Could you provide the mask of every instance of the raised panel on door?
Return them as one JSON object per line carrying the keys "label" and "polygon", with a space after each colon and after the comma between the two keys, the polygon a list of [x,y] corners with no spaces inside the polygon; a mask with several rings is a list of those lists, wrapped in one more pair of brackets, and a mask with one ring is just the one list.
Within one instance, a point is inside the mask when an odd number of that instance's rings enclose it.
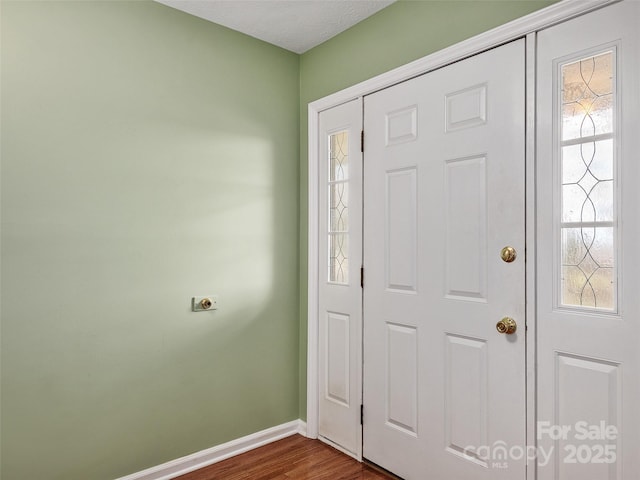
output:
{"label": "raised panel on door", "polygon": [[[520,40],[365,97],[364,214],[364,457],[408,480],[524,479],[525,467],[523,458],[497,462],[490,451],[497,441],[525,445],[524,268],[524,44]],[[510,337],[496,332],[496,323],[504,316],[514,317],[521,327]],[[512,245],[521,255],[509,265],[499,258],[503,246]]]}
{"label": "raised panel on door", "polygon": [[638,186],[640,182],[639,137],[640,98],[637,90],[640,83],[640,2],[624,1],[550,28],[538,33],[537,123],[537,252],[538,370],[537,375],[538,449],[549,455],[538,459],[539,480],[628,480],[640,478],[640,288],[640,226]]}
{"label": "raised panel on door", "polygon": [[445,268],[446,292],[448,297],[469,300],[486,301],[487,273],[487,207],[486,156],[476,156],[475,157],[459,158],[447,160],[445,166],[445,184],[446,262]]}
{"label": "raised panel on door", "polygon": [[386,424],[391,426],[410,436],[415,436],[417,432],[418,381],[417,332],[416,328],[398,324],[387,323],[386,366],[386,388],[385,392],[386,398]]}
{"label": "raised panel on door", "polygon": [[[612,479],[619,478],[617,462],[611,461],[621,445],[619,435],[607,432],[608,427],[618,426],[621,422],[621,367],[619,363],[565,353],[555,352],[555,370],[554,375],[556,386],[554,405],[555,414],[553,424],[541,423],[541,433],[555,425],[572,427],[559,435],[555,447],[562,454],[553,456],[554,462],[553,466],[558,478]],[[617,438],[600,438],[614,435]]]}
{"label": "raised panel on door", "polygon": [[417,290],[416,280],[417,228],[417,171],[414,167],[405,169],[386,171],[385,200],[385,230],[387,238],[385,244],[385,265],[386,289],[391,290],[398,290],[414,294]]}
{"label": "raised panel on door", "polygon": [[351,353],[350,330],[351,319],[349,315],[327,312],[326,322],[321,322],[326,330],[323,335],[327,339],[323,349],[325,351],[323,368],[325,372],[323,389],[326,399],[337,403],[347,408],[350,404],[351,391],[350,376],[351,368],[357,368],[356,364],[351,366]]}
{"label": "raised panel on door", "polygon": [[487,342],[484,340],[450,334],[446,334],[446,352],[445,379],[446,383],[445,398],[446,443],[448,451],[469,460],[477,461],[481,465],[487,468],[488,462],[481,448],[489,444],[488,439],[488,432],[489,428],[487,412],[489,396],[488,387],[488,375]]}

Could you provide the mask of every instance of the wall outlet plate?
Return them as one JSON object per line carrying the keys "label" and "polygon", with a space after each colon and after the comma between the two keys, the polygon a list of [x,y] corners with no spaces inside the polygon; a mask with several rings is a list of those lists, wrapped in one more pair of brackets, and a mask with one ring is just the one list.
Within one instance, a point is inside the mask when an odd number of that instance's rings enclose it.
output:
{"label": "wall outlet plate", "polygon": [[192,297],[192,312],[198,312],[216,310],[218,307],[218,297],[215,295],[204,296]]}

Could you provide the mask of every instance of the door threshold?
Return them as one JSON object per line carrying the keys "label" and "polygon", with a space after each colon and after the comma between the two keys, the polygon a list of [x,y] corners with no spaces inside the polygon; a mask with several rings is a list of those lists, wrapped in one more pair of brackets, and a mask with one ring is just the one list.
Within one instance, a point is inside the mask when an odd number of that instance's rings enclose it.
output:
{"label": "door threshold", "polygon": [[378,472],[388,476],[390,479],[395,480],[404,480],[404,479],[398,476],[378,465],[372,462],[365,458],[364,459],[363,457],[362,462],[369,467]]}

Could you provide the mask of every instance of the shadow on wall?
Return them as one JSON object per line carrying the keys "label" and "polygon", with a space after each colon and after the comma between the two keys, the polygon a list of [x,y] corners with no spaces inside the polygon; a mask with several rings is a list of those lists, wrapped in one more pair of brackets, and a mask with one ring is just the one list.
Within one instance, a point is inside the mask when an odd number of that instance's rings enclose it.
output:
{"label": "shadow on wall", "polygon": [[[298,180],[298,56],[152,2],[7,2],[2,2],[2,480],[33,478],[89,480],[115,478],[282,423],[298,418],[297,216]],[[191,296],[218,294],[219,311],[191,313]]]}

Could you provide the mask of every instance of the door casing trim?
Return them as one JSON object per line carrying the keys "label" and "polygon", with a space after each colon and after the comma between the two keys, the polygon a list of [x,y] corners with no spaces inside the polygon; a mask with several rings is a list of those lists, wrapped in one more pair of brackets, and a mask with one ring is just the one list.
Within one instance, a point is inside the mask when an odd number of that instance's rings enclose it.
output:
{"label": "door casing trim", "polygon": [[[527,251],[526,293],[527,333],[526,339],[527,385],[527,436],[526,440],[529,445],[535,445],[535,388],[536,384],[535,369],[535,295],[535,156],[535,32],[622,0],[591,0],[587,1],[563,0],[555,4],[466,40],[308,104],[308,300],[307,304],[308,326],[307,351],[307,437],[318,438],[319,387],[318,378],[318,307],[319,264],[318,233],[319,217],[318,190],[319,142],[318,129],[320,112],[391,86],[519,38],[526,38],[526,173],[526,209],[525,216]],[[533,480],[537,477],[535,461],[530,461],[527,468],[527,480]]]}

